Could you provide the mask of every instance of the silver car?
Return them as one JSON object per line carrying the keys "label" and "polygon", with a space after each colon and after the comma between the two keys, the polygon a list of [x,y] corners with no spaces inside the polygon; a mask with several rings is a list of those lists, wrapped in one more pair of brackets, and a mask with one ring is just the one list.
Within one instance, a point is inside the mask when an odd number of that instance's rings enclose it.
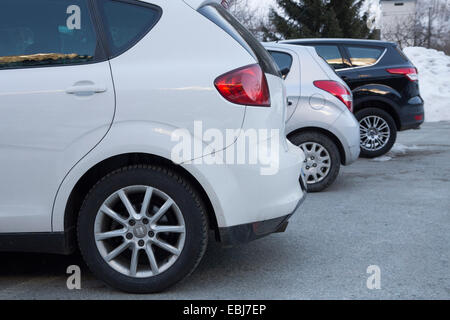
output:
{"label": "silver car", "polygon": [[358,159],[360,151],[360,137],[359,124],[352,113],[353,99],[350,88],[339,77],[335,72],[317,53],[314,48],[274,43],[264,43],[265,47],[271,54],[278,65],[285,79],[288,99],[288,109],[286,121],[287,135],[291,142],[303,149],[306,155],[303,168],[308,185],[308,190],[312,192],[322,191],[329,187],[336,179],[339,173],[341,165],[349,165]]}

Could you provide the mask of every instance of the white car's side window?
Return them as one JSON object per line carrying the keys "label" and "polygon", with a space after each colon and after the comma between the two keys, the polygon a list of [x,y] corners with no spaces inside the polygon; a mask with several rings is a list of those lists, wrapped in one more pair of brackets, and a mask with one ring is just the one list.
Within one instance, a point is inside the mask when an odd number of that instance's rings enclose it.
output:
{"label": "white car's side window", "polygon": [[24,0],[3,0],[0,15],[0,70],[5,69],[17,68],[40,67],[89,63],[97,60],[97,35],[89,12],[87,0],[63,0],[59,1],[43,0],[38,1]]}
{"label": "white car's side window", "polygon": [[139,41],[143,37],[154,27],[159,20],[162,14],[162,9],[156,6],[139,2],[138,4],[107,0],[101,0],[97,2],[105,27],[105,32],[108,39],[108,44],[110,57],[114,57],[126,51]]}

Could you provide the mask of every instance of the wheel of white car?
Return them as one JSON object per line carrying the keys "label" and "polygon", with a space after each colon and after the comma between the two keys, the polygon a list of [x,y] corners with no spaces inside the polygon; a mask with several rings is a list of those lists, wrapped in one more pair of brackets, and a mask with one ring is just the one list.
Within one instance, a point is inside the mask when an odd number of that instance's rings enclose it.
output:
{"label": "wheel of white car", "polygon": [[293,144],[299,146],[304,151],[306,158],[303,165],[303,169],[309,192],[319,192],[328,188],[336,179],[340,170],[341,161],[339,151],[334,142],[327,136],[319,132],[302,132],[293,135],[290,139]]}
{"label": "wheel of white car", "polygon": [[99,181],[88,194],[80,212],[78,224],[78,237],[80,249],[87,264],[94,274],[112,287],[128,292],[137,293],[148,293],[159,292],[175,284],[191,273],[199,263],[206,249],[208,232],[207,218],[203,204],[194,189],[181,177],[168,168],[153,166],[133,166],[120,169],[108,175]]}

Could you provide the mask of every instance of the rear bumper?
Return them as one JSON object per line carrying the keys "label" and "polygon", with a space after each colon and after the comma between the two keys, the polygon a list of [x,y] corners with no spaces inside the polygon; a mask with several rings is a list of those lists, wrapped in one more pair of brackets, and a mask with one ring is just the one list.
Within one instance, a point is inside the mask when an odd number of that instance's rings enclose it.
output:
{"label": "rear bumper", "polygon": [[424,104],[423,100],[419,97],[414,97],[416,98],[411,99],[408,104],[403,106],[399,115],[400,119],[400,131],[412,129],[416,129],[421,126],[424,122],[425,118]]}
{"label": "rear bumper", "polygon": [[343,159],[343,165],[349,165],[355,162],[359,158],[360,152],[360,127],[359,123],[351,112],[343,112],[335,122],[330,129],[330,130],[340,141],[344,151],[345,155],[345,159]]}
{"label": "rear bumper", "polygon": [[[268,162],[264,165],[260,163],[252,164],[209,164],[203,163],[197,164],[193,163],[183,165],[199,182],[207,193],[215,214],[218,230],[264,221],[268,221],[286,216],[292,213],[298,204],[306,194],[304,187],[299,181],[301,175],[302,165],[305,158],[302,150],[288,142],[285,137],[280,135],[279,138],[274,138],[270,141],[276,143],[273,145],[267,141],[259,142],[263,145],[258,148],[258,144],[248,144],[246,158],[262,149],[275,156],[268,158]],[[225,162],[227,150],[216,153],[216,156]],[[242,139],[246,139],[245,135],[240,135],[235,145],[243,144]],[[274,139],[280,139],[279,145]]]}
{"label": "rear bumper", "polygon": [[285,216],[280,217],[268,220],[255,222],[236,226],[219,229],[220,240],[223,246],[230,247],[250,242],[264,237],[274,233],[281,233],[285,232],[289,223],[289,220],[301,205],[307,197],[304,196],[298,203],[292,213]]}

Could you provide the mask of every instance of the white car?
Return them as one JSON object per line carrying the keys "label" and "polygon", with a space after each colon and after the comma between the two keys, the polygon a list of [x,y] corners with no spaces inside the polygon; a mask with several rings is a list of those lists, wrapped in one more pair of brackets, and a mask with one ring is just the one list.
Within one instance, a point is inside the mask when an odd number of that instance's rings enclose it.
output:
{"label": "white car", "polygon": [[338,176],[341,165],[350,165],[358,159],[360,152],[360,137],[359,124],[352,112],[353,102],[351,90],[346,84],[335,72],[317,53],[313,47],[303,47],[294,45],[273,43],[263,44],[274,58],[285,79],[288,98],[288,105],[286,133],[291,142],[299,147],[305,152],[306,156],[303,168],[308,186],[308,191],[313,192],[322,191],[331,186]]}
{"label": "white car", "polygon": [[[221,5],[221,1],[183,0],[120,1],[116,0],[1,0],[0,8],[0,251],[24,251],[69,254],[78,246],[93,273],[108,284],[124,291],[141,293],[162,291],[191,273],[199,263],[207,246],[209,229],[215,231],[218,240],[231,245],[252,240],[274,232],[284,231],[288,220],[306,196],[299,182],[304,154],[281,134],[269,136],[260,143],[249,144],[243,152],[250,153],[262,147],[267,152],[267,142],[279,147],[277,156],[266,163],[246,163],[237,165],[204,163],[202,159],[213,155],[222,160],[226,152],[237,145],[246,145],[245,129],[284,131],[286,100],[284,83],[270,55]],[[194,156],[176,165],[173,160],[173,152],[179,144],[179,130],[194,142]],[[236,129],[238,133],[229,144],[220,149],[211,148],[209,138],[201,132],[209,130],[224,135],[228,129]],[[261,174],[266,165],[276,168],[276,174]],[[196,130],[200,121],[203,131]]]}

